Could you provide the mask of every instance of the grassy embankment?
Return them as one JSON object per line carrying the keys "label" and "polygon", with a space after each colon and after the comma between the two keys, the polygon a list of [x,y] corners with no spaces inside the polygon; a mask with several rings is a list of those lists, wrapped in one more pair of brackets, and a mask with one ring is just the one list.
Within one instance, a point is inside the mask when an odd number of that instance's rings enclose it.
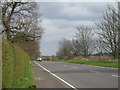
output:
{"label": "grassy embankment", "polygon": [[64,62],[73,63],[80,64],[93,65],[100,66],[109,67],[118,68],[119,65],[119,69],[120,67],[120,63],[118,64],[118,62],[110,61],[96,60],[67,60],[61,59],[57,59],[55,60],[51,60],[53,61]]}
{"label": "grassy embankment", "polygon": [[31,85],[35,84],[33,77],[32,70],[32,68],[30,64],[30,59],[27,53],[25,52],[19,47],[15,45],[14,45],[8,41],[4,40],[2,42],[2,63],[3,61],[2,66],[2,87],[5,88],[26,88],[30,86]]}
{"label": "grassy embankment", "polygon": [[35,82],[33,76],[32,70],[32,66],[31,64],[28,70],[25,74],[23,78],[22,77],[22,81],[21,81],[14,87],[17,88],[27,88],[32,85],[35,85]]}

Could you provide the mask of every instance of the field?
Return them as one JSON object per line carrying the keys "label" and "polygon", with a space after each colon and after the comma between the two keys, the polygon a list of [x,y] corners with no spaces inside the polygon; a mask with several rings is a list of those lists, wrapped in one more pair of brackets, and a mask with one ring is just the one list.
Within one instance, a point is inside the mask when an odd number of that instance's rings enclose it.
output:
{"label": "field", "polygon": [[118,68],[118,65],[119,67],[120,69],[120,65],[119,65],[120,63],[119,64],[117,63],[119,62],[114,61],[110,61],[96,60],[68,60],[60,59],[56,59],[51,61],[65,62],[72,63],[80,64],[93,65],[100,66],[109,67]]}

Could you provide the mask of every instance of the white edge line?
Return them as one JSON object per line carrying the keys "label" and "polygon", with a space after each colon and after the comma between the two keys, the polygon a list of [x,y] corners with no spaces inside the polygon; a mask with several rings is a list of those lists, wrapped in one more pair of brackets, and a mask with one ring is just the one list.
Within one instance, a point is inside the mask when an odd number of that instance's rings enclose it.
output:
{"label": "white edge line", "polygon": [[51,72],[36,62],[34,60],[34,63],[38,65],[38,66],[42,68],[49,73],[63,82],[72,88],[76,90],[79,90],[75,88],[75,87],[64,80]]}

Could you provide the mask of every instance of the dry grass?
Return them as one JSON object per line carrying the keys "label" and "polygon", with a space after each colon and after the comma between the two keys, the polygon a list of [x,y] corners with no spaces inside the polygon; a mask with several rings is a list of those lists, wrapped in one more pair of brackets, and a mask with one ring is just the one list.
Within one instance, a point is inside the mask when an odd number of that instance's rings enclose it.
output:
{"label": "dry grass", "polygon": [[109,56],[89,56],[85,57],[81,56],[62,56],[64,57],[60,57],[59,59],[72,60],[93,60],[106,61],[118,61],[118,59],[114,59],[113,57]]}

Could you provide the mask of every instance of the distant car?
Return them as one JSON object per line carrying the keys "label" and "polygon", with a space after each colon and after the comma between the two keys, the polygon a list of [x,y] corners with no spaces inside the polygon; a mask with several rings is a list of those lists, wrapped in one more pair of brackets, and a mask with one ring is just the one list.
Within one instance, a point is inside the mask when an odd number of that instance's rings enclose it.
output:
{"label": "distant car", "polygon": [[42,61],[42,58],[38,58],[37,61]]}

